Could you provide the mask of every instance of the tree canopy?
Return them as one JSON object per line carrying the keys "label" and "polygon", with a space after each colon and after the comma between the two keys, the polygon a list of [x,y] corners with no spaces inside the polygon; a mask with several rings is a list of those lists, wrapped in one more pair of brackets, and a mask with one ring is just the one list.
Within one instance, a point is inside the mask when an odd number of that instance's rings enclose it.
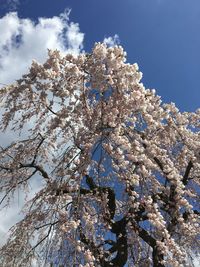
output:
{"label": "tree canopy", "polygon": [[33,266],[34,261],[37,266],[109,267],[138,266],[170,267],[192,266],[189,260],[191,253],[199,253],[199,222],[200,162],[200,110],[193,112],[180,112],[173,103],[164,104],[154,90],[146,89],[141,82],[142,75],[139,71],[137,64],[126,64],[126,54],[121,46],[108,47],[104,44],[97,43],[90,54],[84,53],[77,55],[63,55],[57,51],[49,51],[47,60],[43,65],[34,61],[28,73],[11,85],[0,89],[0,100],[3,106],[1,130],[10,129],[20,131],[23,138],[27,123],[29,128],[25,138],[17,140],[6,147],[0,147],[0,176],[1,208],[12,204],[12,198],[17,190],[27,191],[30,181],[39,176],[43,181],[43,188],[24,206],[24,218],[11,228],[9,238],[0,250],[0,265],[4,267],[23,267]]}

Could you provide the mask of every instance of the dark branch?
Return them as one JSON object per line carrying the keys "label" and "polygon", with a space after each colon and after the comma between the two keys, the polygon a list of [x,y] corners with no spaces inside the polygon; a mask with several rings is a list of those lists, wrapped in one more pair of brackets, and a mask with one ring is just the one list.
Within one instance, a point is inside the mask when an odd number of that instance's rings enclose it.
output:
{"label": "dark branch", "polygon": [[48,181],[49,183],[50,179],[50,178],[48,174],[43,168],[42,166],[33,164],[32,163],[30,164],[20,164],[20,168],[35,168],[35,170],[40,172],[44,179]]}
{"label": "dark branch", "polygon": [[44,139],[41,135],[40,133],[41,139],[41,140],[36,148],[36,151],[33,159],[31,163],[32,164],[34,164],[36,160],[38,153],[39,149],[44,141]]}
{"label": "dark branch", "polygon": [[182,181],[184,185],[188,185],[187,184],[189,180],[189,175],[191,170],[193,166],[192,160],[191,162],[190,160],[188,164],[184,175]]}
{"label": "dark branch", "polygon": [[138,225],[138,220],[136,223],[136,221],[132,219],[131,221],[135,229],[138,231],[139,237],[143,239],[153,250],[152,255],[153,263],[153,267],[163,267],[165,266],[161,263],[164,257],[164,256],[160,250],[159,250],[157,246],[156,239],[151,236],[147,231]]}
{"label": "dark branch", "polygon": [[12,190],[16,188],[16,186],[21,184],[29,180],[37,171],[35,169],[32,174],[31,174],[25,179],[18,182],[17,185],[11,187],[6,193],[2,199],[1,198],[0,205],[1,205],[4,200],[9,194]]}

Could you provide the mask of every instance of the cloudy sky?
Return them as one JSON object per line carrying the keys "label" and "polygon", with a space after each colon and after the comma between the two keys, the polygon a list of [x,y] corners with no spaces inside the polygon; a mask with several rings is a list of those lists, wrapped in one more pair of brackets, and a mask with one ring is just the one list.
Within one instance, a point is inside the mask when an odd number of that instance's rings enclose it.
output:
{"label": "cloudy sky", "polygon": [[[164,102],[174,102],[183,111],[193,111],[200,107],[200,36],[199,32],[200,26],[200,0],[96,0],[0,0],[0,84],[7,84],[12,82],[29,68],[32,58],[42,62],[47,54],[47,48],[56,49],[66,52],[78,53],[83,50],[89,52],[95,42],[103,40],[109,44],[120,43],[128,53],[128,62],[133,63],[137,62],[143,74],[143,82],[146,87],[155,88],[158,94],[162,96]],[[0,221],[0,233],[5,232],[15,215],[14,211],[10,210],[9,215]],[[9,140],[2,137],[1,143]]]}
{"label": "cloudy sky", "polygon": [[[32,58],[42,61],[46,57],[46,48],[57,48],[63,51],[69,49],[77,52],[83,49],[89,53],[95,41],[100,41],[111,36],[118,36],[121,44],[128,53],[128,61],[132,63],[137,62],[144,75],[143,82],[146,87],[155,88],[165,102],[175,102],[181,110],[192,111],[199,107],[200,99],[199,89],[200,85],[200,55],[199,51],[200,43],[200,0],[194,0],[83,0],[0,0],[0,31],[1,35],[0,42],[0,83],[9,83],[18,77],[27,67],[30,63]],[[72,9],[69,15],[68,9]]]}

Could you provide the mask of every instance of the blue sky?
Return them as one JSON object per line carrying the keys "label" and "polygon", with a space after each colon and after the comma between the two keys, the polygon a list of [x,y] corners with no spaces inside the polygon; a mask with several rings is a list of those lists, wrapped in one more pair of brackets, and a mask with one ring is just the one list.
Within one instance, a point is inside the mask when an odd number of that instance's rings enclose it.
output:
{"label": "blue sky", "polygon": [[[95,43],[117,34],[121,44],[127,53],[127,61],[131,63],[137,62],[143,74],[142,81],[146,88],[155,88],[157,92],[162,98],[164,102],[175,102],[181,111],[193,111],[200,107],[200,0],[194,0],[0,0],[0,83],[9,84],[22,75],[35,57],[39,61],[45,61],[47,48],[59,49],[65,52],[73,52],[78,53],[83,50],[89,52]],[[1,215],[0,230],[0,244],[2,235],[17,218],[17,203],[9,212],[7,217]],[[67,9],[71,9],[70,15],[66,12],[65,19],[61,14]],[[14,138],[7,135],[1,142]],[[33,191],[39,189],[36,184]]]}
{"label": "blue sky", "polygon": [[157,92],[162,98],[164,102],[175,102],[182,111],[192,111],[200,107],[200,55],[199,51],[200,45],[200,4],[199,0],[103,0],[42,0],[3,0],[4,4],[1,8],[0,13],[1,19],[7,12],[17,10],[19,18],[29,18],[35,21],[40,17],[52,18],[54,16],[58,16],[67,8],[71,9],[69,20],[79,24],[80,31],[85,34],[83,43],[85,51],[90,51],[95,41],[101,41],[106,37],[118,34],[121,44],[127,52],[128,56],[128,62],[132,63],[137,62],[143,74],[143,82],[146,87],[155,88]]}

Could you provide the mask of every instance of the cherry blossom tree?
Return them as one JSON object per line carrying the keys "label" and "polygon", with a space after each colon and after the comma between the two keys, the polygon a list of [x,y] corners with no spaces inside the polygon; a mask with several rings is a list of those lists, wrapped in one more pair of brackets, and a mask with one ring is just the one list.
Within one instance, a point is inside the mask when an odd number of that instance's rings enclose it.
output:
{"label": "cherry blossom tree", "polygon": [[18,140],[6,147],[1,147],[0,168],[0,175],[1,208],[12,205],[12,198],[17,190],[26,191],[29,187],[30,181],[39,176],[43,181],[43,187],[31,200],[27,201],[23,210],[24,218],[10,229],[10,237],[0,250],[0,265],[4,267],[53,266],[93,267],[98,266],[108,267],[139,266],[170,267],[191,266],[190,253],[199,253],[199,238],[200,146],[200,110],[182,113],[172,104],[163,104],[154,90],[146,89],[140,81],[142,76],[137,65],[126,64],[126,55],[121,46],[108,47],[104,44],[97,43],[90,54],[83,53],[76,56],[70,54],[62,55],[57,51],[49,51],[47,62],[42,65],[34,61],[29,72],[15,83],[0,90],[0,98],[3,108],[1,130],[10,129],[24,133],[27,123],[29,128],[26,138]]}

